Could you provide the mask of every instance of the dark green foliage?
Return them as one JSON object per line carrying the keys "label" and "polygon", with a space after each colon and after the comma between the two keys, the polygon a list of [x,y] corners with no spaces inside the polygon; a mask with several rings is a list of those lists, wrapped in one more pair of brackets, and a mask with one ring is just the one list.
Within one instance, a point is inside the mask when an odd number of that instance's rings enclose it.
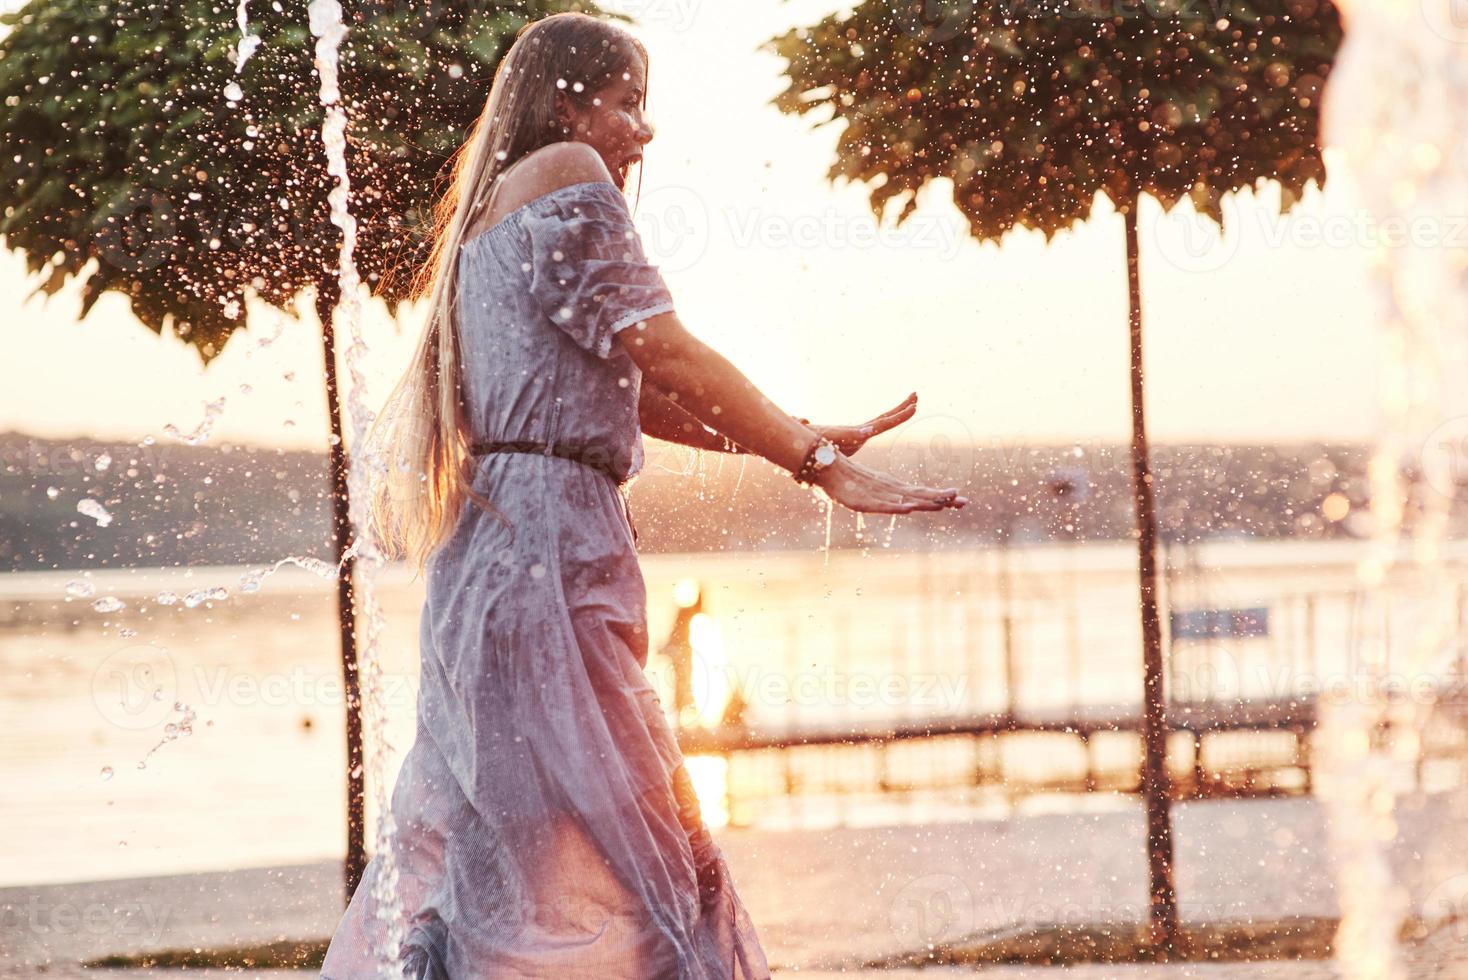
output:
{"label": "dark green foliage", "polygon": [[835,15],[767,42],[786,62],[790,86],[775,101],[785,113],[807,113],[825,105],[847,123],[829,176],[876,183],[869,200],[879,219],[889,199],[903,200],[899,223],[915,208],[915,191],[932,178],[950,178],[956,203],[979,239],[995,239],[1016,226],[1041,230],[1047,237],[1087,217],[1099,192],[1125,210],[1140,192],[1150,194],[1169,209],[1186,195],[1200,212],[1221,221],[1221,195],[1269,180],[1279,181],[1287,210],[1310,182],[1325,178],[1318,142],[1319,97],[1342,36],[1338,14],[1327,0],[941,0],[866,0],[847,16]]}
{"label": "dark green foliage", "polygon": [[[11,32],[0,43],[0,129],[7,147],[0,159],[0,231],[8,247],[22,249],[48,295],[74,276],[85,276],[83,315],[109,288],[130,296],[133,312],[155,332],[172,325],[208,362],[243,321],[245,290],[283,308],[302,290],[335,275],[341,232],[329,221],[329,178],[320,133],[322,118],[306,0],[254,0],[249,7],[251,31],[264,41],[237,76],[234,50],[240,38],[233,0],[35,0],[0,20]],[[407,293],[407,275],[386,279],[389,269],[410,270],[427,258],[426,220],[433,203],[446,188],[447,161],[483,108],[497,63],[525,21],[588,4],[549,0],[497,3],[466,0],[345,3],[349,36],[341,56],[341,85],[350,120],[348,159],[359,235],[355,255],[362,276],[395,310]],[[227,103],[224,89],[233,80],[244,92],[239,104]]]}

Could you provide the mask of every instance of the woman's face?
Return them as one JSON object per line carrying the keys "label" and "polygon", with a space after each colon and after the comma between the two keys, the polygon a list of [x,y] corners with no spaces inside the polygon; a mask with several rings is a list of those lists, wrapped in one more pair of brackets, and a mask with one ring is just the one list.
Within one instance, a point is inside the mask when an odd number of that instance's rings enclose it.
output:
{"label": "woman's face", "polygon": [[633,51],[628,69],[593,95],[590,105],[584,108],[576,105],[568,98],[556,97],[562,125],[570,127],[570,138],[589,144],[599,153],[618,187],[623,188],[630,165],[641,159],[643,146],[653,138],[653,131],[642,112],[646,67],[640,55]]}

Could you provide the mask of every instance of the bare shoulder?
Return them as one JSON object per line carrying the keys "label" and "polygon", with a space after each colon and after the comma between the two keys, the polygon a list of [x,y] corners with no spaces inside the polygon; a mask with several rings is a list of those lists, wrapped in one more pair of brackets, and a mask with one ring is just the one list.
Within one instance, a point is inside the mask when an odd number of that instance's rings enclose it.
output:
{"label": "bare shoulder", "polygon": [[570,184],[599,181],[615,186],[602,158],[590,145],[577,141],[566,141],[547,145],[531,152],[511,166],[501,178],[502,184],[495,202],[497,213],[506,214],[537,198]]}

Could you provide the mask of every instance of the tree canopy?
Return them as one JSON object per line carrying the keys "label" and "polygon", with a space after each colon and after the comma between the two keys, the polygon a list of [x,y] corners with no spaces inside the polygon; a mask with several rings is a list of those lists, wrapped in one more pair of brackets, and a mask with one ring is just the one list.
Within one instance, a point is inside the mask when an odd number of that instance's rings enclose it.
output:
{"label": "tree canopy", "polygon": [[[34,0],[0,20],[10,31],[0,42],[0,129],[9,148],[0,161],[0,230],[8,247],[25,251],[29,271],[41,277],[38,289],[52,295],[73,277],[83,276],[83,316],[107,289],[128,295],[134,315],[157,333],[169,325],[208,361],[243,322],[246,292],[283,308],[303,289],[334,277],[341,232],[329,222],[329,190],[314,53],[305,0],[250,4],[249,29],[261,42],[237,74],[241,33],[234,5],[210,0]],[[427,258],[429,209],[445,189],[446,163],[482,110],[496,66],[522,24],[564,9],[596,11],[587,4],[542,0],[508,3],[432,0],[407,3],[369,2],[347,5],[349,34],[341,52],[341,86],[349,117],[348,156],[358,228],[356,259],[363,278],[396,312],[409,284],[389,270],[414,267]]]}
{"label": "tree canopy", "polygon": [[785,59],[789,86],[774,101],[783,112],[805,114],[830,106],[828,121],[846,121],[828,177],[870,182],[870,206],[880,220],[890,199],[902,201],[899,223],[913,211],[918,188],[933,178],[950,178],[955,202],[979,239],[993,239],[1018,225],[1051,235],[1087,217],[1098,192],[1124,210],[1139,193],[1151,194],[1168,210],[1186,195],[1200,212],[1222,222],[1221,196],[1266,180],[1279,181],[1287,209],[1310,183],[1325,177],[1318,142],[1320,93],[1342,36],[1338,13],[1325,0],[1212,0],[944,0],[867,0],[854,8],[773,38],[766,46]]}

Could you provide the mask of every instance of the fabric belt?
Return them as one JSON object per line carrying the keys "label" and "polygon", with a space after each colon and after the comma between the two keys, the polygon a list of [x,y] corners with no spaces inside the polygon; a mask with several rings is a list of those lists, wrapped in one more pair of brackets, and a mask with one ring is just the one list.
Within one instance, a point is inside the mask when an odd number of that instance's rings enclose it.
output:
{"label": "fabric belt", "polygon": [[513,452],[544,455],[549,454],[579,462],[605,473],[618,483],[624,482],[620,474],[611,466],[610,451],[600,447],[559,444],[551,445],[537,441],[521,440],[517,441],[501,441],[474,443],[471,448],[471,453],[476,456],[499,452]]}
{"label": "fabric belt", "polygon": [[470,452],[475,457],[502,452],[510,452],[545,455],[553,455],[580,463],[606,474],[616,483],[623,499],[624,509],[635,543],[637,539],[636,528],[632,521],[630,507],[624,487],[625,481],[619,472],[611,466],[610,452],[604,448],[571,444],[548,444],[532,440],[477,442],[471,445]]}

